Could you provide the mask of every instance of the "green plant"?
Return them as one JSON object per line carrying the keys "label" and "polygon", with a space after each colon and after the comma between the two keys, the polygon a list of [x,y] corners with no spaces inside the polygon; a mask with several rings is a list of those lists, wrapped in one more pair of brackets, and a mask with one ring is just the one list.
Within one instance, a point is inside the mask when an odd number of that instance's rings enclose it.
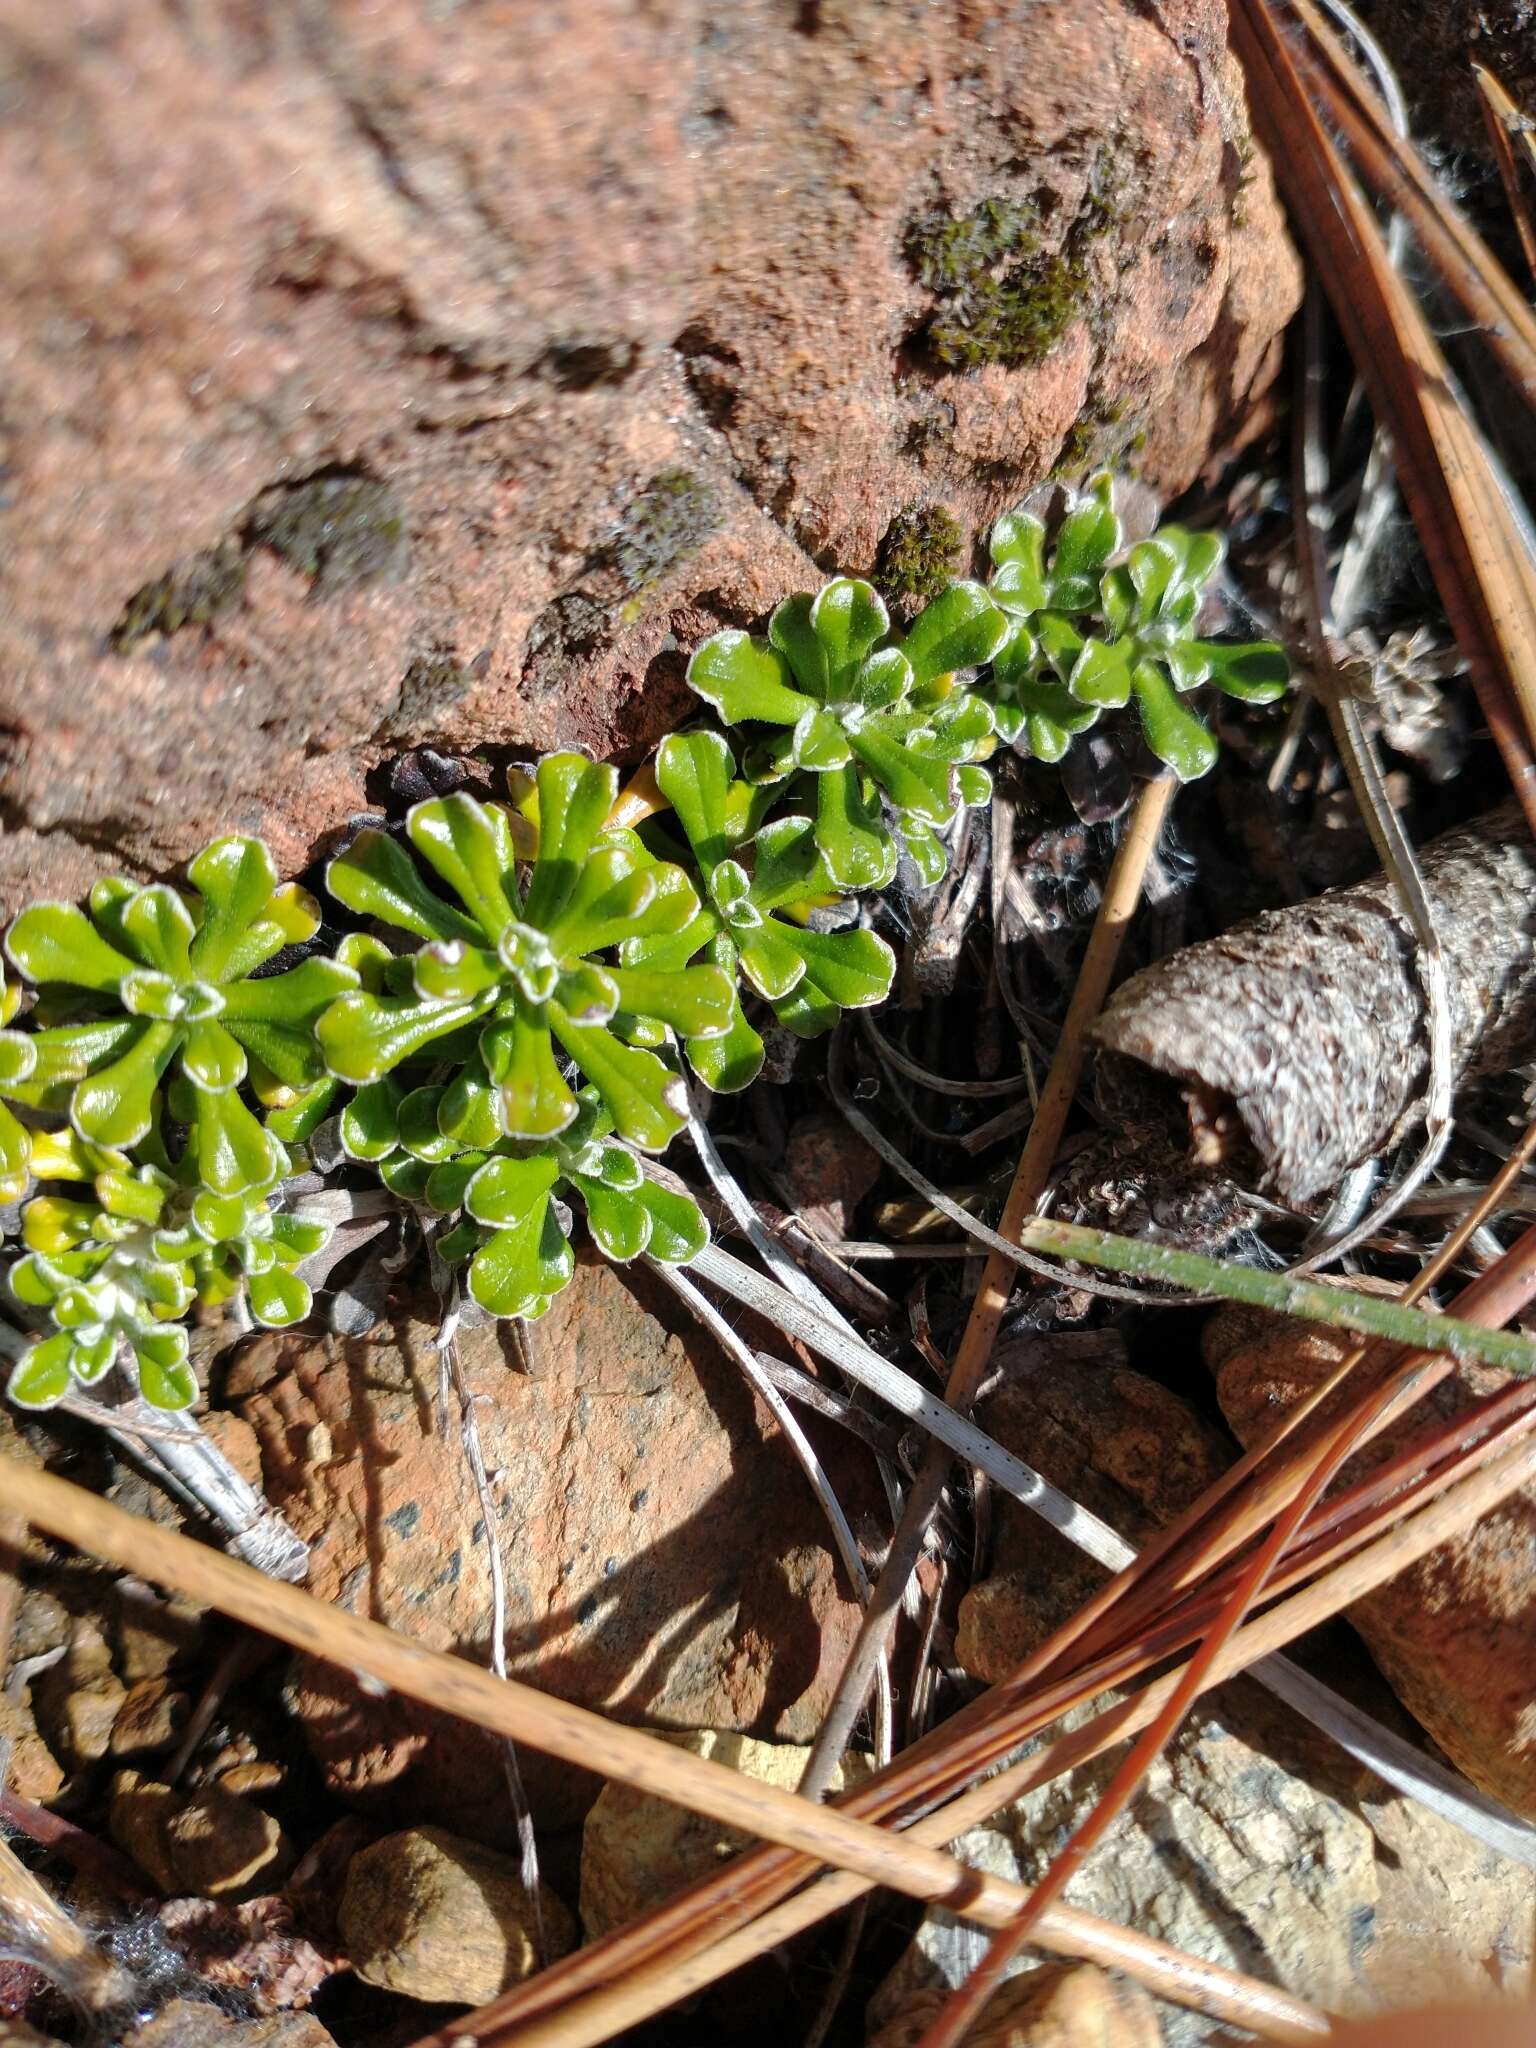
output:
{"label": "green plant", "polygon": [[31,1080],[38,1059],[35,1038],[9,1027],[17,1012],[21,994],[19,986],[7,980],[0,969],[0,1203],[16,1202],[26,1190],[30,1176],[31,1137],[28,1131],[3,1100]]}
{"label": "green plant", "polygon": [[945,368],[965,370],[992,363],[1019,365],[1041,362],[1073,321],[1083,316],[1088,277],[1085,243],[1103,228],[1093,211],[1075,224],[1061,250],[1041,252],[1039,208],[994,196],[963,217],[939,211],[915,221],[906,238],[906,255],[921,283],[936,295],[937,304],[921,331],[927,351]]}
{"label": "green plant", "polygon": [[[985,759],[998,735],[1053,760],[1106,710],[1136,698],[1150,745],[1181,777],[1205,771],[1215,744],[1180,699],[1204,682],[1255,702],[1277,696],[1286,674],[1279,648],[1199,638],[1195,625],[1222,543],[1175,527],[1127,549],[1108,475],[1070,498],[1056,529],[1021,511],[994,525],[991,585],[943,581],[958,529],[943,511],[892,528],[885,567],[929,598],[903,633],[870,584],[844,575],[778,605],[764,635],[721,631],[693,654],[688,680],[728,724],[751,728],[743,759],[712,729],[668,736],[619,802],[617,771],[566,751],[510,776],[506,804],[458,793],[415,805],[400,836],[368,827],[329,865],[328,888],[342,907],[387,929],[346,932],[331,958],[276,959],[318,933],[319,907],[277,874],[259,839],[220,838],[193,860],[184,889],[103,879],[87,905],[34,904],[11,923],[5,951],[38,992],[18,1029],[19,987],[0,985],[0,1202],[27,1201],[8,1286],[30,1342],[10,1377],[14,1400],[44,1407],[126,1365],[152,1404],[184,1408],[197,1394],[183,1320],[195,1302],[283,1327],[311,1310],[302,1262],[324,1250],[331,1228],[283,1208],[284,1187],[337,1100],[343,1156],[373,1168],[491,1314],[538,1317],[571,1275],[573,1204],[607,1257],[685,1263],[708,1243],[700,1209],[635,1155],[662,1151],[687,1121],[681,1057],[716,1091],[745,1088],[763,1067],[764,1042],[742,1006],[748,992],[806,1038],[889,996],[896,962],[886,942],[850,916],[846,895],[891,881],[904,845],[926,882],[941,877],[955,809],[990,797]],[[248,527],[247,542],[304,543],[309,573],[329,575],[330,526],[389,514],[376,488],[336,474],[273,500],[274,525]],[[1034,254],[1033,229],[1018,211],[994,205],[944,229],[923,253],[935,291],[975,293],[989,266]],[[656,478],[641,506],[691,523],[709,507],[681,471]],[[367,1217],[383,1197],[327,1189],[335,1212]]]}
{"label": "green plant", "polygon": [[387,963],[379,990],[357,989],[338,998],[318,1021],[316,1036],[331,1074],[360,1087],[428,1054],[454,1071],[441,1111],[443,1135],[471,1144],[504,1136],[539,1139],[555,1136],[577,1117],[577,1098],[554,1056],[556,1043],[596,1089],[622,1138],[647,1150],[661,1150],[686,1121],[681,1078],[652,1051],[627,1042],[614,1025],[620,1014],[654,1019],[691,1038],[728,1032],[734,1003],[731,979],[717,966],[702,963],[664,976],[614,961],[622,943],[682,930],[698,912],[698,897],[680,866],[652,860],[632,834],[604,829],[617,794],[617,772],[572,752],[541,759],[521,823],[535,830],[537,848],[526,890],[519,880],[519,831],[514,813],[461,793],[415,805],[405,824],[411,847],[452,897],[434,891],[408,849],[382,831],[366,830],[328,869],[328,888],[339,901],[422,942],[408,958]]}
{"label": "green plant", "polygon": [[667,1263],[685,1263],[707,1244],[709,1230],[691,1198],[659,1184],[630,1150],[612,1140],[613,1122],[595,1087],[578,1091],[576,1116],[558,1137],[533,1145],[503,1138],[488,1148],[466,1147],[443,1135],[440,1120],[446,1089],[438,1084],[405,1092],[387,1078],[361,1090],[341,1117],[341,1138],[350,1156],[377,1165],[386,1184],[422,1209],[460,1221],[437,1237],[438,1251],[453,1264],[467,1260],[470,1297],[495,1316],[538,1318],[570,1277],[575,1265],[559,1198],[576,1194],[582,1203],[594,1242],[611,1260],[628,1261],[645,1252]]}
{"label": "green plant", "polygon": [[[890,948],[876,934],[859,928],[819,933],[803,923],[815,907],[837,900],[838,893],[809,819],[793,814],[759,826],[755,816],[761,792],[735,778],[735,757],[720,734],[702,731],[668,737],[658,749],[655,780],[674,811],[699,871],[701,900],[696,917],[678,933],[628,942],[624,957],[653,971],[672,973],[700,952],[736,980],[738,974],[769,1003],[780,1024],[807,1038],[831,1029],[842,1010],[878,1004],[888,995],[896,964]],[[685,1039],[686,1056],[700,1078],[717,1091],[739,1090],[754,1080],[763,1062],[763,1041],[744,1015],[737,995],[728,1032],[718,1037]]]}
{"label": "green plant", "polygon": [[791,596],[773,611],[766,638],[728,629],[703,643],[689,663],[688,682],[728,723],[776,726],[781,732],[748,754],[748,780],[778,785],[802,773],[816,778],[814,838],[834,886],[844,890],[885,886],[895,873],[899,849],[879,807],[882,796],[896,814],[898,830],[926,879],[942,874],[946,858],[935,830],[951,819],[958,803],[983,804],[990,796],[990,777],[976,763],[992,742],[993,720],[987,704],[953,677],[991,660],[1007,636],[1008,621],[980,584],[954,583],[920,612],[905,636],[893,637],[886,607],[871,584],[839,576],[816,593]]}
{"label": "green plant", "polygon": [[1233,644],[1198,637],[1195,628],[1206,586],[1224,556],[1221,538],[1172,526],[1133,546],[1120,562],[1124,534],[1114,506],[1112,479],[1105,473],[1069,502],[1048,558],[1046,524],[1030,513],[1014,512],[997,521],[989,541],[995,570],[989,588],[1014,621],[1008,640],[994,659],[989,683],[998,732],[1047,762],[1061,759],[1073,737],[1135,697],[1148,747],[1183,781],[1205,774],[1216,760],[1216,741],[1205,725],[1180,699],[1204,682],[1245,701],[1266,704],[1283,693],[1290,674],[1284,651],[1274,642]]}
{"label": "green plant", "polygon": [[873,581],[886,599],[904,607],[924,604],[941,594],[954,577],[965,547],[961,526],[947,507],[913,505],[895,515],[879,544]]}
{"label": "green plant", "polygon": [[297,1090],[311,1085],[322,1073],[312,1029],[321,1012],[356,976],[339,962],[312,956],[284,973],[257,974],[283,947],[312,938],[319,925],[318,906],[294,884],[278,885],[269,851],[259,839],[232,837],[210,843],[189,866],[190,891],[104,878],[89,893],[89,915],[70,904],[32,905],[13,920],[5,941],[10,960],[40,988],[32,1070],[0,1083],[12,1101],[64,1113],[82,1138],[99,1146],[128,1149],[146,1139],[155,1124],[160,1085],[168,1070],[188,1084],[181,1099],[199,1176],[207,1187],[228,1196],[269,1185],[281,1169],[281,1147],[240,1095],[245,1080]]}
{"label": "green plant", "polygon": [[188,1406],[197,1394],[180,1319],[195,1302],[213,1308],[239,1298],[259,1324],[281,1328],[308,1315],[312,1295],[296,1268],[328,1242],[330,1227],[282,1212],[275,1204],[292,1162],[278,1146],[279,1173],[268,1187],[223,1196],[197,1183],[191,1153],[174,1169],[165,1158],[136,1161],[125,1151],[83,1141],[75,1130],[36,1132],[31,1165],[38,1180],[70,1189],[37,1195],[22,1210],[21,1233],[26,1252],[10,1270],[13,1297],[53,1327],[21,1357],[7,1390],[21,1406],[48,1406],[77,1385],[92,1385],[121,1360],[131,1364],[147,1401],[171,1410]]}

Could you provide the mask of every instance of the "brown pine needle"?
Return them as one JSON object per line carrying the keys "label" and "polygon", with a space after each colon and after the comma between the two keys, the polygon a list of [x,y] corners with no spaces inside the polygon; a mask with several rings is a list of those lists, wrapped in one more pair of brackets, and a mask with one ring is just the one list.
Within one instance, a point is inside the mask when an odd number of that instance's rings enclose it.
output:
{"label": "brown pine needle", "polygon": [[1452,393],[1443,356],[1416,301],[1391,262],[1382,232],[1308,96],[1298,64],[1267,0],[1239,0],[1231,16],[1234,45],[1245,66],[1252,104],[1298,227],[1328,293],[1378,420],[1392,434],[1402,488],[1453,630],[1471,666],[1479,701],[1528,822],[1536,829],[1536,768],[1529,752],[1536,729],[1536,582],[1479,436]]}
{"label": "brown pine needle", "polygon": [[[1472,68],[1485,120],[1505,190],[1507,202],[1530,270],[1536,278],[1536,207],[1532,195],[1536,188],[1536,124],[1520,107],[1499,79],[1485,67],[1474,63]],[[1522,180],[1519,158],[1525,161],[1526,181]]]}
{"label": "brown pine needle", "polygon": [[[636,1929],[621,1930],[487,2007],[419,2040],[414,2048],[451,2048],[465,2040],[497,2048],[591,2048],[846,1906],[869,1888],[858,1876],[838,1872],[772,1907],[749,1925],[723,1935],[700,1923],[705,1899],[718,1891],[719,1879],[695,1885],[658,1911],[676,1919],[689,1946],[686,1955],[661,1954],[619,1977],[618,1956]],[[1237,1674],[1397,1574],[1481,1518],[1536,1474],[1536,1441],[1522,1441],[1477,1468],[1412,1519],[1388,1531],[1331,1573],[1249,1623],[1227,1644],[1209,1676],[1212,1686]],[[954,1839],[998,1808],[1070,1769],[1075,1769],[1146,1726],[1164,1706],[1178,1679],[1175,1671],[1043,1750],[972,1787],[907,1830],[903,1840],[934,1842]]]}
{"label": "brown pine needle", "polygon": [[[312,1656],[358,1671],[412,1698],[750,1834],[781,1842],[820,1863],[852,1863],[861,1876],[993,1926],[1005,1925],[1028,1895],[1025,1887],[973,1871],[920,1841],[879,1829],[673,1747],[661,1740],[404,1638],[168,1530],[128,1514],[73,1483],[0,1454],[7,1504],[31,1524],[107,1562],[189,1595]],[[1037,1932],[1041,1942],[1071,1956],[1114,1956],[1117,1965],[1166,1996],[1282,2041],[1314,2039],[1327,2032],[1327,2019],[1301,2001],[1073,1909],[1055,1908]]]}
{"label": "brown pine needle", "polygon": [[1324,63],[1318,63],[1305,44],[1300,53],[1300,70],[1338,124],[1356,161],[1374,189],[1409,221],[1438,275],[1474,321],[1528,405],[1536,405],[1536,314],[1473,226],[1445,192],[1413,143],[1394,128],[1369,80],[1351,58],[1311,0],[1291,0]]}
{"label": "brown pine needle", "polygon": [[[1191,1657],[1163,1708],[1117,1769],[1093,1809],[1056,1856],[1012,1926],[995,1937],[984,1958],[922,2036],[917,2048],[955,2048],[1002,1981],[1039,1921],[1136,1797],[1150,1769],[1175,1735],[1191,1706],[1210,1683],[1210,1671],[1270,1580],[1280,1560],[1348,1458],[1396,1406],[1405,1375],[1398,1373],[1332,1428],[1311,1461],[1300,1486],[1252,1558],[1239,1572],[1235,1587]],[[1531,1406],[1532,1390],[1517,1388],[1523,1409]]]}
{"label": "brown pine needle", "polygon": [[[1115,1652],[1126,1631],[1158,1621],[1167,1599],[1153,1587],[1140,1614],[1114,1615],[1077,1654],[1099,1658],[1094,1668],[1054,1680],[1044,1693],[1026,1689],[1080,1631],[1072,1621],[1009,1679],[908,1750],[893,1766],[841,1802],[852,1812],[889,1820],[907,1807],[947,1798],[1082,1699],[1133,1676],[1199,1633],[1207,1618],[1197,1612],[1182,1630],[1165,1628],[1129,1662]],[[767,1848],[754,1853],[557,1966],[552,1973],[486,2009],[485,2020],[502,2013],[519,2019],[636,1967],[677,1970],[681,1979],[706,1964],[693,1960],[778,1900],[807,1872],[803,1861]],[[1469,1321],[1506,1322],[1526,1304],[1536,1286],[1536,1233],[1533,1227],[1494,1268],[1466,1288],[1454,1305]],[[1412,1468],[1412,1446],[1399,1460],[1332,1504],[1328,1514],[1348,1535],[1345,1552],[1376,1536],[1383,1513],[1399,1514],[1406,1503],[1394,1496]],[[1351,1370],[1353,1357],[1179,1521],[1151,1543],[1138,1564],[1167,1553],[1183,1529],[1197,1528],[1207,1510],[1324,1403]],[[1420,1275],[1414,1291],[1423,1293],[1452,1263],[1536,1147],[1534,1123],[1490,1186]],[[1287,1494],[1272,1483],[1266,1507],[1251,1510],[1220,1556],[1272,1515]],[[1017,1792],[1007,1770],[982,1788],[997,1795],[974,1812],[980,1818]],[[1136,1566],[1110,1583],[1083,1611],[1092,1618],[1112,1606],[1115,1586],[1134,1583]],[[1303,1572],[1285,1571],[1279,1583],[1287,1589],[1329,1560],[1314,1545]],[[1377,1505],[1376,1521],[1357,1528],[1347,1522],[1357,1498]],[[1447,1442],[1478,1433],[1476,1416],[1465,1416],[1440,1433]],[[1316,1432],[1292,1447],[1291,1458],[1301,1458],[1315,1443]],[[1413,1391],[1425,1394],[1435,1379],[1424,1379]],[[1249,1510],[1251,1485],[1236,1505]],[[1522,1383],[1520,1393],[1536,1392],[1536,1383]],[[1191,1569],[1180,1583],[1198,1578]]]}

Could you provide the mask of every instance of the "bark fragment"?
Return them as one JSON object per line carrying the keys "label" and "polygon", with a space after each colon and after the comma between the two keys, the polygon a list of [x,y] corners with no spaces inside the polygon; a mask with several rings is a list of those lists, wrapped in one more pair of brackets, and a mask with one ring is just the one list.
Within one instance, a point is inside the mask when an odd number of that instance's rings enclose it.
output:
{"label": "bark fragment", "polygon": [[[1295,1203],[1329,1189],[1351,1166],[1381,1153],[1404,1133],[1420,1106],[1428,1071],[1425,1007],[1411,936],[1380,873],[1357,885],[1249,921],[1218,938],[1182,950],[1135,975],[1116,993],[1093,1034],[1104,1051],[1099,1086],[1108,1100],[1144,1084],[1147,1067],[1177,1084],[1185,1100],[1196,1150],[1208,1165],[1212,1144],[1233,1143],[1232,1110],[1257,1161],[1257,1186]],[[1536,1056],[1536,850],[1511,804],[1430,843],[1420,853],[1426,888],[1448,966],[1454,1068],[1458,1081],[1497,1071]]]}

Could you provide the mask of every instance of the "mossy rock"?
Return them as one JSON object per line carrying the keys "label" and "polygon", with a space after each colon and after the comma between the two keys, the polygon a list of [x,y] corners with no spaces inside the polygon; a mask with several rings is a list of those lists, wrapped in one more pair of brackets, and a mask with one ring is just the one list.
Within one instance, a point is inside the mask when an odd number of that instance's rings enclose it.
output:
{"label": "mossy rock", "polygon": [[248,546],[266,546],[315,583],[316,592],[331,595],[346,588],[400,576],[410,554],[404,509],[396,493],[386,484],[357,470],[331,469],[296,483],[276,487],[259,496],[246,519],[244,537]]}

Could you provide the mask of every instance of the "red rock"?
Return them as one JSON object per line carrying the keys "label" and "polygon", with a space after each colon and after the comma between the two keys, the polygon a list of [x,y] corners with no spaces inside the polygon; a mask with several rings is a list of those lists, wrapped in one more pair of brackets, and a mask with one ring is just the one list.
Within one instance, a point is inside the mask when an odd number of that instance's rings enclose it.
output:
{"label": "red rock", "polygon": [[[1262,159],[1254,155],[1221,0],[1169,0],[1154,19],[1109,0],[982,1],[959,12],[872,0],[795,15],[774,0],[423,10],[405,0],[328,11],[164,9],[147,0],[20,1],[9,11],[0,182],[10,234],[3,266],[6,503],[17,510],[0,570],[0,905],[26,892],[70,896],[109,861],[165,869],[218,831],[264,829],[290,869],[364,801],[367,772],[406,744],[638,747],[676,723],[685,650],[714,627],[753,619],[825,561],[866,571],[892,518],[907,506],[946,503],[969,538],[1051,467],[1075,424],[1102,455],[1144,429],[1143,473],[1170,492],[1257,424],[1299,282]],[[906,253],[915,221],[998,199],[1035,208],[1042,262],[1082,245],[1062,330],[1043,362],[946,370],[919,347],[934,302]]]}
{"label": "red rock", "polygon": [[[511,1674],[624,1719],[670,1728],[716,1727],[803,1742],[814,1734],[855,1629],[856,1610],[834,1566],[820,1513],[790,1454],[731,1366],[664,1300],[652,1315],[644,1279],[585,1263],[533,1333],[538,1378],[509,1365],[494,1327],[465,1333],[460,1349],[490,1470],[499,1473]],[[437,1363],[421,1323],[377,1341],[340,1341],[274,1333],[255,1340],[233,1365],[228,1390],[261,1438],[268,1495],[313,1548],[308,1589],[429,1645],[484,1661],[491,1606],[479,1508],[453,1425],[438,1428]],[[371,1698],[331,1666],[299,1663],[291,1697],[312,1747],[337,1791],[398,1823],[429,1822],[501,1847],[512,1839],[494,1743],[396,1696]],[[543,1819],[574,1820],[597,1793],[597,1781],[525,1752],[521,1767]],[[856,1519],[877,1505],[873,1474],[859,1450],[831,1441],[825,1447],[845,1509]],[[330,1433],[327,1462],[309,1457],[322,1428]]]}
{"label": "red rock", "polygon": [[167,1900],[157,1917],[168,1938],[199,1979],[249,2001],[259,2015],[306,2007],[322,1984],[347,1963],[334,1938],[334,1930],[323,1927],[324,1911],[303,1895],[268,1894],[237,1904],[195,1897]]}
{"label": "red rock", "polygon": [[838,1115],[815,1113],[797,1120],[790,1128],[783,1166],[786,1192],[794,1197],[797,1214],[813,1233],[830,1241],[854,1235],[852,1227],[859,1204],[880,1174],[880,1161],[872,1148]]}
{"label": "red rock", "polygon": [[[1525,1816],[1536,1821],[1536,1485],[1526,1484],[1470,1528],[1356,1603],[1346,1612],[1400,1699],[1469,1780]],[[1223,1411],[1240,1439],[1249,1445],[1334,1371],[1354,1341],[1342,1332],[1249,1310],[1228,1309],[1211,1319],[1203,1341]],[[1456,1415],[1508,1382],[1508,1375],[1468,1362],[1390,1426],[1346,1467],[1340,1483],[1348,1485],[1382,1463],[1436,1421]],[[1322,1412],[1341,1415],[1345,1405],[1335,1396]]]}
{"label": "red rock", "polygon": [[[999,1346],[992,1361],[1005,1383],[978,1406],[977,1422],[1064,1492],[1137,1544],[1181,1512],[1233,1462],[1229,1445],[1190,1405],[1169,1389],[1124,1365],[1123,1341],[1111,1331],[1023,1339]],[[1001,1495],[997,1500],[991,1573],[968,1589],[960,1604],[956,1642],[957,1659],[972,1676],[998,1683],[1104,1584],[1104,1571],[1030,1510]]]}

